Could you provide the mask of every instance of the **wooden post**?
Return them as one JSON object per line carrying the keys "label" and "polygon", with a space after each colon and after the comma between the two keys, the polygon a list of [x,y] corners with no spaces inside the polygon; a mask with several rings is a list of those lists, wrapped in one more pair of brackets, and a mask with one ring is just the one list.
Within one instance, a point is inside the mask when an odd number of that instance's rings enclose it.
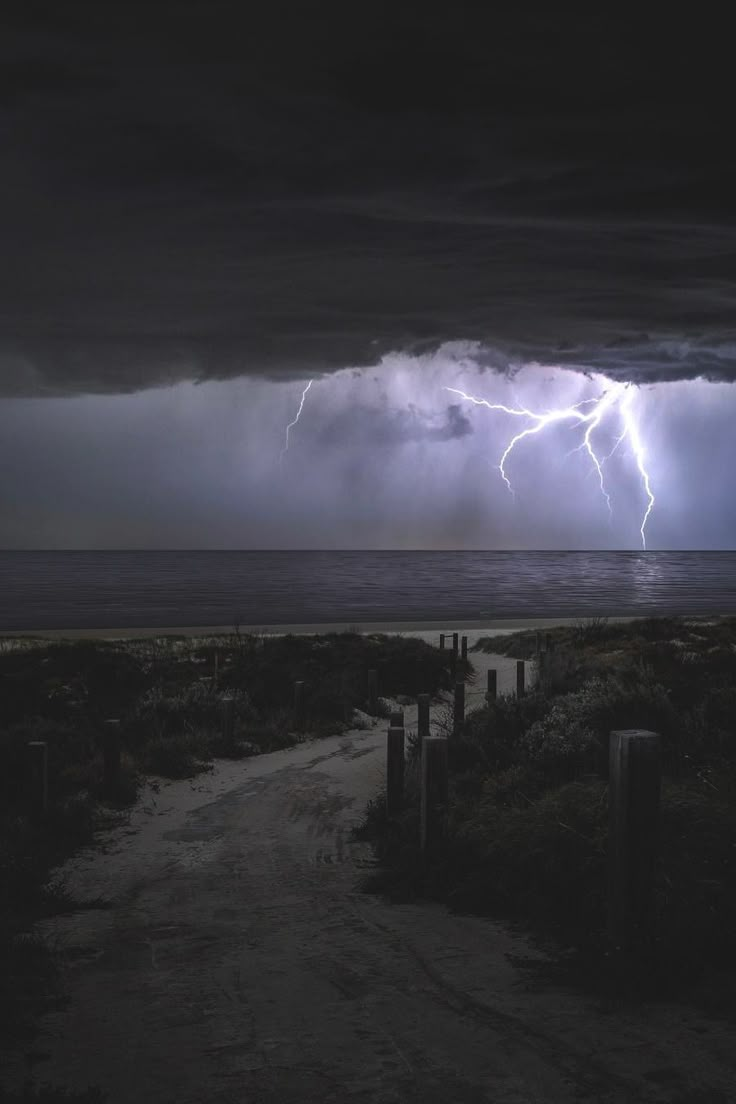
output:
{"label": "wooden post", "polygon": [[492,668],[487,670],[487,688],[486,699],[488,702],[495,701],[497,696],[497,670]]}
{"label": "wooden post", "polygon": [[453,734],[457,736],[460,732],[464,723],[465,713],[465,684],[461,681],[457,681],[455,685],[454,702],[453,729]]}
{"label": "wooden post", "polygon": [[368,712],[372,715],[377,714],[378,698],[378,692],[377,669],[369,669],[367,673],[368,677]]}
{"label": "wooden post", "polygon": [[537,630],[536,633],[536,640],[535,649],[537,656],[541,651],[541,646],[542,636],[541,631]]}
{"label": "wooden post", "polygon": [[552,638],[550,633],[547,633],[545,639],[545,647],[548,652],[552,651],[554,646],[553,643]]}
{"label": "wooden post", "polygon": [[430,694],[420,694],[417,699],[418,711],[418,738],[420,749],[424,740],[428,738],[430,733]]}
{"label": "wooden post", "polygon": [[119,788],[121,760],[120,725],[119,719],[108,719],[104,721],[103,738],[103,788],[108,793],[113,793]]}
{"label": "wooden post", "polygon": [[401,810],[403,802],[404,769],[404,749],[405,741],[404,728],[392,726],[388,728],[387,749],[387,777],[386,800],[387,813],[389,817],[397,815]]}
{"label": "wooden post", "polygon": [[235,703],[233,698],[229,697],[223,700],[222,705],[222,736],[225,747],[232,748],[234,741],[234,733]]}
{"label": "wooden post", "polygon": [[536,656],[537,662],[537,684],[539,688],[543,685],[546,667],[546,651],[539,651]]}
{"label": "wooden post", "polygon": [[215,689],[218,685],[219,669],[219,651],[215,649],[214,658],[214,683]]}
{"label": "wooden post", "polygon": [[461,656],[463,660],[467,660],[468,646],[468,640],[467,636],[463,635],[461,639]]}
{"label": "wooden post", "polygon": [[29,794],[31,815],[34,820],[41,820],[47,812],[48,808],[48,746],[46,741],[31,741],[27,743],[29,766]]}
{"label": "wooden post", "polygon": [[523,697],[525,690],[525,664],[523,660],[518,660],[516,666],[516,679],[517,697]]}
{"label": "wooden post", "polygon": [[295,731],[300,732],[304,730],[305,724],[305,683],[297,680],[294,684],[294,727]]}
{"label": "wooden post", "polygon": [[453,655],[455,660],[457,659],[459,647],[458,648],[459,639],[459,635],[456,631],[453,634]]}
{"label": "wooden post", "polygon": [[638,945],[650,929],[652,896],[656,858],[661,782],[661,755],[659,734],[644,730],[615,730],[610,733],[609,758],[609,858],[608,936],[613,945],[626,950]]}
{"label": "wooden post", "polygon": [[442,633],[439,638],[440,641],[439,646],[440,650],[444,650],[445,648],[445,635],[446,634]]}
{"label": "wooden post", "polygon": [[431,853],[443,839],[445,832],[448,791],[448,770],[447,739],[443,737],[430,737],[422,742],[422,770],[420,820],[420,843],[422,851]]}
{"label": "wooden post", "polygon": [[389,719],[389,726],[404,729],[404,715],[403,711],[399,711],[390,714]]}

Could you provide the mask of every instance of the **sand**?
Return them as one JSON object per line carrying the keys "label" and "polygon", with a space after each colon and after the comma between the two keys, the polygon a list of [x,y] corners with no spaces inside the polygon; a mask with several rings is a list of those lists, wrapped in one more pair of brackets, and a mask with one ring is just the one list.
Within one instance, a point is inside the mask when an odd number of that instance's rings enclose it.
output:
{"label": "sand", "polygon": [[[454,622],[442,621],[411,621],[353,622],[300,623],[272,625],[238,625],[239,633],[250,634],[282,635],[287,633],[302,634],[316,634],[351,631],[411,635],[436,642],[440,633],[461,632],[469,637],[473,634],[476,640],[481,636],[512,632],[524,629],[548,629],[558,626],[580,623],[581,618],[544,618],[492,619]],[[122,628],[86,628],[19,630],[0,630],[0,638],[17,638],[30,637],[48,639],[131,639],[147,637],[231,635],[234,631],[233,625],[176,627],[157,626]],[[637,619],[629,617],[612,617],[607,619],[610,623],[625,622]]]}

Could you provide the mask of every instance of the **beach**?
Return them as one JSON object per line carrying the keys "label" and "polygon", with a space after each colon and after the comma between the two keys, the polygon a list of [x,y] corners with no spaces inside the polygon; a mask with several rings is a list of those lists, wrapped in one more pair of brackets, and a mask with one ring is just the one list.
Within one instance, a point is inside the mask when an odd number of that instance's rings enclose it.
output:
{"label": "beach", "polygon": [[[169,636],[198,637],[230,636],[236,631],[241,634],[268,635],[296,634],[301,635],[353,632],[365,634],[378,633],[414,636],[434,643],[440,633],[451,634],[456,631],[468,636],[469,647],[482,636],[509,633],[526,629],[550,629],[556,626],[577,624],[584,618],[537,617],[493,620],[429,621],[389,621],[356,623],[340,622],[241,625],[163,626],[46,629],[20,630],[0,630],[0,638],[11,639],[31,638],[52,640],[69,639],[131,639]],[[637,619],[632,617],[608,617],[609,623],[622,623]]]}

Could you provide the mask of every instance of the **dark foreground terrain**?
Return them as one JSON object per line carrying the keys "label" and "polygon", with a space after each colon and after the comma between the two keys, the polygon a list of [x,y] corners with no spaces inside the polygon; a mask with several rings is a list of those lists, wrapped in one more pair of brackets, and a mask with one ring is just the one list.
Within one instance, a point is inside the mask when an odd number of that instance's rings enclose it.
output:
{"label": "dark foreground terrain", "polygon": [[[139,776],[134,804],[107,802],[108,828],[95,821],[94,846],[78,848],[52,876],[53,889],[37,893],[31,940],[18,931],[7,955],[17,974],[5,1006],[3,1100],[139,1102],[408,1102],[636,1101],[699,1104],[731,1101],[736,1074],[733,1029],[721,1006],[708,1010],[701,1001],[584,986],[556,972],[567,910],[550,908],[546,930],[538,902],[553,900],[546,865],[587,900],[596,868],[588,863],[589,825],[557,807],[560,789],[593,785],[595,746],[586,748],[585,777],[555,775],[550,760],[547,788],[529,789],[532,767],[490,759],[473,726],[489,727],[478,709],[453,748],[449,845],[458,869],[406,863],[413,847],[412,764],[409,760],[404,835],[382,830],[380,793],[384,780],[386,723],[358,713],[318,739],[300,737],[291,747],[210,760],[211,769],[177,780]],[[612,663],[609,625],[580,626],[580,653],[559,637],[559,671],[515,706],[510,696],[518,653],[533,657],[534,636],[494,641],[472,653],[476,675],[467,700],[481,701],[487,666],[499,669],[498,716],[514,716],[519,747],[543,713],[526,725],[527,712],[573,695],[577,668],[590,643],[617,678],[626,665]],[[498,850],[489,854],[461,824],[476,825],[480,813],[498,828]],[[362,890],[380,874],[366,836],[372,834],[394,902]],[[499,827],[509,819],[514,825],[518,880],[503,866],[508,842]],[[730,645],[725,635],[710,671],[722,670],[722,693],[726,694]],[[441,902],[461,886],[454,909],[481,906],[498,916],[460,915]],[[547,931],[550,946],[528,941],[519,920]],[[431,714],[435,733],[447,725],[447,707],[438,696]],[[537,807],[534,834],[512,810]],[[667,711],[641,718],[641,700],[635,700],[639,723],[663,726]],[[695,845],[679,849],[687,872],[697,868]],[[6,844],[6,877],[25,869]],[[729,900],[731,875],[718,871],[719,899]],[[403,702],[408,733],[416,729],[416,708]],[[635,666],[641,661],[649,627],[633,650]],[[721,776],[712,764],[707,779],[720,795]],[[513,796],[508,800],[508,771],[517,765]],[[560,851],[570,836],[580,841],[577,852]],[[710,824],[705,798],[697,805],[700,820]],[[696,785],[683,772],[672,785]],[[520,893],[530,871],[538,880]],[[44,1094],[43,1083],[67,1087]]]}

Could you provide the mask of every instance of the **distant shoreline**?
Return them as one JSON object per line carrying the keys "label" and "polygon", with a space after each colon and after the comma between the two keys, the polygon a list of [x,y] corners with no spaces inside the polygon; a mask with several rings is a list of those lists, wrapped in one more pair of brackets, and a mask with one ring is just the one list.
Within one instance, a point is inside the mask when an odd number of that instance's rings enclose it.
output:
{"label": "distant shoreline", "polygon": [[[389,634],[467,631],[475,632],[502,633],[526,629],[545,628],[572,624],[592,619],[591,617],[551,617],[446,621],[402,621],[311,623],[276,625],[240,625],[237,630],[242,634],[284,635],[291,633],[299,635],[323,634],[355,630],[361,633],[385,633]],[[0,630],[0,638],[87,639],[134,639],[139,637],[232,635],[235,630],[233,625],[204,626],[175,626],[115,628],[39,629],[29,630]],[[684,615],[679,615],[693,621],[712,621],[728,615]],[[642,615],[604,618],[611,623],[622,623],[640,619]]]}

